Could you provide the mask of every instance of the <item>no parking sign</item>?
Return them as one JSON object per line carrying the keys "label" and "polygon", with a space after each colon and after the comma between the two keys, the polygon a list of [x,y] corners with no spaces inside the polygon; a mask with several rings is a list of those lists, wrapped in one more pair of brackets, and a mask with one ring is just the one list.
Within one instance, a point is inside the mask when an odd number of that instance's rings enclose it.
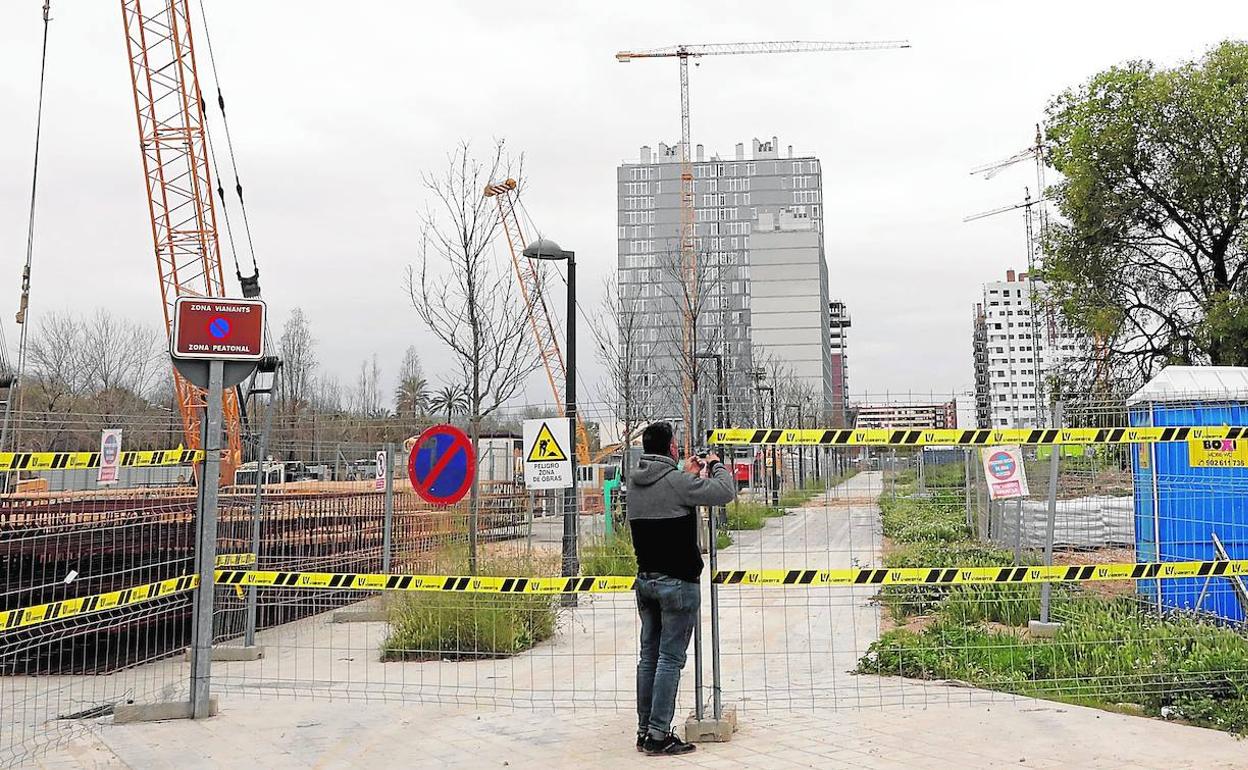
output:
{"label": "no parking sign", "polygon": [[434,426],[423,432],[412,447],[408,464],[409,476],[414,491],[426,501],[441,505],[449,505],[459,501],[468,492],[475,477],[476,461],[470,438],[461,430],[451,425],[443,424]]}
{"label": "no parking sign", "polygon": [[1030,495],[1026,478],[1021,448],[1015,444],[1008,446],[988,447],[981,450],[981,456],[990,496],[992,500],[1026,497]]}

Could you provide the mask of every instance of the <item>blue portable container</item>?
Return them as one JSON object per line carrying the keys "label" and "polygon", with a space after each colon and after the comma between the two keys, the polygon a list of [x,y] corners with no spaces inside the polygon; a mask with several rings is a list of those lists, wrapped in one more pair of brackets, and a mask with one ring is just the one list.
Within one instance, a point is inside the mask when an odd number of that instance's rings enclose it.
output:
{"label": "blue portable container", "polygon": [[[1136,558],[1140,562],[1208,560],[1216,559],[1213,537],[1217,536],[1232,559],[1248,559],[1248,467],[1191,467],[1187,441],[1135,446],[1133,458]],[[1130,426],[1248,426],[1248,367],[1176,367],[1168,367],[1128,400]],[[1233,622],[1243,622],[1245,616],[1228,579],[1185,578],[1137,581],[1140,594],[1162,609],[1199,609]]]}

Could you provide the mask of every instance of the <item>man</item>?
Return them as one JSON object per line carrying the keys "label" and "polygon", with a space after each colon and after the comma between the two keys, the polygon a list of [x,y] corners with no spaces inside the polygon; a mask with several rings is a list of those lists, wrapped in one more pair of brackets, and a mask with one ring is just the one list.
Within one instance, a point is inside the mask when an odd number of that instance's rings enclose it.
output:
{"label": "man", "polygon": [[704,460],[691,456],[682,471],[677,466],[678,451],[670,423],[660,422],[649,425],[642,434],[643,454],[639,467],[630,480],[627,514],[638,565],[636,599],[641,622],[640,655],[637,670],[638,750],[650,755],[685,754],[696,748],[670,732],[680,677],[694,625],[699,621],[700,577],[703,566],[697,535],[697,506],[723,505],[733,500],[737,491],[731,474],[715,453],[707,454]]}

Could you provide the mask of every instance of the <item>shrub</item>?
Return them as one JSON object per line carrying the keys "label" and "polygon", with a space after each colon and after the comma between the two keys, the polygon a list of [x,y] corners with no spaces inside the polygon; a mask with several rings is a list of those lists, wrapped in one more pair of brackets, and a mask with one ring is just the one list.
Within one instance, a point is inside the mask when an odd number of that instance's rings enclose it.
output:
{"label": "shrub", "polygon": [[597,576],[612,575],[635,575],[637,571],[637,562],[631,539],[631,530],[625,525],[608,538],[591,542],[581,550],[581,574]]}
{"label": "shrub", "polygon": [[927,679],[955,679],[979,686],[1097,706],[1136,705],[1149,715],[1179,718],[1193,723],[1239,733],[1248,732],[1248,639],[1235,631],[1180,612],[1160,617],[1131,598],[1109,599],[1074,590],[1054,591],[1054,612],[1064,623],[1052,639],[1031,638],[1011,629],[994,629],[968,620],[945,605],[934,624],[918,633],[904,629],[888,632],[872,645],[857,667],[860,672],[898,675]]}
{"label": "shrub", "polygon": [[[381,649],[381,660],[471,659],[508,656],[530,648],[554,634],[558,595],[525,595],[443,592],[408,592],[387,603],[390,629]],[[495,576],[556,574],[555,565],[521,555],[483,555],[478,560],[478,574]],[[467,574],[467,552],[460,546],[440,551],[431,562],[437,574]]]}
{"label": "shrub", "polygon": [[[726,506],[727,516],[727,530],[753,530],[762,529],[765,525],[765,519],[770,517],[768,513],[777,510],[757,503],[739,501]],[[778,515],[784,515],[781,510]]]}

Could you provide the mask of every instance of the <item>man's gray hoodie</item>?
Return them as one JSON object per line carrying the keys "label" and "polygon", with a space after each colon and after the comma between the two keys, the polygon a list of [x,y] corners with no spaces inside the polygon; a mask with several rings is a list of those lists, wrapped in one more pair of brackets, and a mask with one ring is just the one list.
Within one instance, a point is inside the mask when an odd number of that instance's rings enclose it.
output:
{"label": "man's gray hoodie", "polygon": [[646,454],[642,456],[639,469],[630,477],[627,502],[627,518],[630,524],[639,572],[659,573],[691,582],[698,582],[703,565],[697,542],[696,506],[725,505],[736,497],[736,485],[729,470],[720,462],[713,463],[707,479],[679,470],[675,460],[667,456]]}

